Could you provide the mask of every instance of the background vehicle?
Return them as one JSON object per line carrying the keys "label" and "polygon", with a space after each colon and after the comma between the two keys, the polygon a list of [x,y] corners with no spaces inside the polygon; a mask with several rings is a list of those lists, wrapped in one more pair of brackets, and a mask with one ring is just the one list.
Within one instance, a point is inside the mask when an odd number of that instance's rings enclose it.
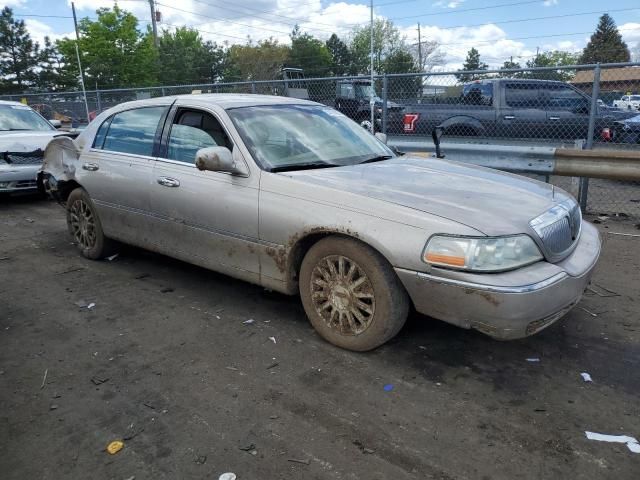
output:
{"label": "background vehicle", "polygon": [[36,177],[42,163],[44,149],[51,139],[64,133],[57,130],[52,124],[30,107],[18,102],[0,101],[0,193],[6,193],[33,192],[37,190]]}
{"label": "background vehicle", "polygon": [[[373,96],[374,103],[375,131],[382,131],[383,100],[378,95],[370,80],[358,79],[345,79],[336,82],[336,89],[335,108],[367,129],[371,129],[370,100]],[[390,133],[399,132],[401,128],[402,123],[404,107],[391,101],[387,101],[387,129]]]}
{"label": "background vehicle", "polygon": [[620,109],[636,110],[640,110],[640,95],[623,95],[620,100],[613,100],[613,106]]}
{"label": "background vehicle", "polygon": [[[408,107],[404,116],[404,133],[427,135],[436,125],[443,125],[446,135],[462,135],[515,138],[534,138],[583,139],[587,137],[591,98],[570,85],[557,81],[510,79],[490,79],[465,84],[459,97],[448,103],[433,103]],[[609,127],[617,120],[627,118],[634,115],[614,108],[598,105],[596,116],[596,130],[598,139],[602,130]]]}

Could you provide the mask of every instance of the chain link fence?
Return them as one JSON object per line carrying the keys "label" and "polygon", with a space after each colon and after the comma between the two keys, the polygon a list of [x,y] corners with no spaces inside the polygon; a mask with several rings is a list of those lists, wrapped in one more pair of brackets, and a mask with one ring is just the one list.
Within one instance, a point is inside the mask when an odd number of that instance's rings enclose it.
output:
{"label": "chain link fence", "polygon": [[[600,149],[640,149],[640,63],[627,63],[524,69],[440,72],[382,75],[371,77],[360,76],[304,79],[300,75],[288,76],[285,70],[280,80],[86,91],[86,107],[82,92],[47,93],[2,96],[1,99],[27,103],[48,118],[60,119],[78,127],[85,124],[99,113],[123,102],[180,94],[237,93],[279,95],[313,100],[335,108],[365,127],[386,133],[392,138],[410,139],[427,150],[432,148],[431,133],[435,126],[443,126],[445,141],[505,145],[524,145]],[[637,183],[590,179],[579,180],[563,177],[553,177],[552,182],[576,195],[588,212],[640,216],[640,190]]]}

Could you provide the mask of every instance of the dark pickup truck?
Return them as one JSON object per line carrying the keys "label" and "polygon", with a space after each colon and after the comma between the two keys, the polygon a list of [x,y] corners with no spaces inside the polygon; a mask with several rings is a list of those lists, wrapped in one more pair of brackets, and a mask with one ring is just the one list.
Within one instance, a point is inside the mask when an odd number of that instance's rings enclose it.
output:
{"label": "dark pickup truck", "polygon": [[[371,118],[370,101],[373,97],[374,105],[374,109],[375,131],[382,131],[383,101],[377,94],[370,80],[362,79],[345,79],[336,82],[336,89],[335,108],[339,111],[360,124],[364,128],[371,130]],[[403,123],[403,107],[395,102],[387,101],[387,130],[391,133],[400,133]]]}
{"label": "dark pickup truck", "polygon": [[[403,132],[407,134],[429,135],[435,126],[443,125],[445,135],[465,135],[489,137],[528,138],[550,138],[571,140],[587,138],[591,97],[568,84],[558,81],[513,79],[486,79],[465,84],[459,97],[440,103],[442,99],[432,99],[433,103],[407,106],[403,121]],[[633,115],[604,105],[598,101],[594,138],[599,139],[615,122]]]}

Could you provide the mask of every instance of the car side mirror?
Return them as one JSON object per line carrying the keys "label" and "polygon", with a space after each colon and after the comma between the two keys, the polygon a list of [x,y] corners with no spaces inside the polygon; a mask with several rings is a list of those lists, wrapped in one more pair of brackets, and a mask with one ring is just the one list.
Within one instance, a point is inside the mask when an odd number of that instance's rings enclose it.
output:
{"label": "car side mirror", "polygon": [[60,120],[54,119],[50,119],[49,122],[54,128],[59,129],[62,127],[62,123]]}
{"label": "car side mirror", "polygon": [[228,148],[216,146],[217,147],[209,147],[201,149],[196,152],[195,165],[199,170],[204,171],[226,172],[231,174],[244,175],[248,173],[244,165],[238,155],[231,152]]}
{"label": "car side mirror", "polygon": [[388,140],[387,135],[384,133],[380,132],[376,132],[375,135],[376,138],[386,145]]}
{"label": "car side mirror", "polygon": [[573,113],[582,114],[589,114],[590,110],[590,105],[589,105],[585,103],[582,103],[578,105],[573,109]]}

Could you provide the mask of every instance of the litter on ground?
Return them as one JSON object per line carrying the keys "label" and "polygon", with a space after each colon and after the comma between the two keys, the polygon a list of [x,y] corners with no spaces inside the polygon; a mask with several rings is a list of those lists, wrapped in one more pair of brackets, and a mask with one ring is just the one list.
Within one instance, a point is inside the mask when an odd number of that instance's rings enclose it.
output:
{"label": "litter on ground", "polygon": [[611,435],[585,431],[587,439],[605,442],[618,443],[625,443],[629,450],[634,453],[640,453],[640,443],[638,443],[637,439],[633,437],[624,435]]}

